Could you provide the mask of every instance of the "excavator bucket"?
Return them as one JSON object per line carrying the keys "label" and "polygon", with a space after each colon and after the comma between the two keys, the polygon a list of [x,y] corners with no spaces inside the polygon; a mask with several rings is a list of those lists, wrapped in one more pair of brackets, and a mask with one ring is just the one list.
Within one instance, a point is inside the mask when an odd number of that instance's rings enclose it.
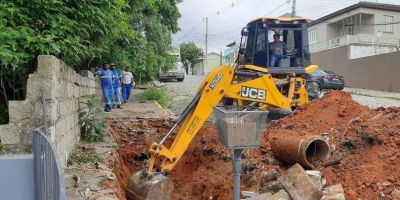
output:
{"label": "excavator bucket", "polygon": [[151,176],[143,176],[143,172],[139,171],[131,176],[128,183],[127,190],[127,196],[128,200],[170,200],[173,189],[173,184],[171,180],[167,177],[159,173],[156,173],[150,177]]}

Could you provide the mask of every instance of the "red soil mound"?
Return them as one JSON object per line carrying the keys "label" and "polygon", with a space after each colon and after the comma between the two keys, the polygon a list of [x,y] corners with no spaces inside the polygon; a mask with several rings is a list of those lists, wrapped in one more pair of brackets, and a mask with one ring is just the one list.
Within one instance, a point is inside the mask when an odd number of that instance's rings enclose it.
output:
{"label": "red soil mound", "polygon": [[[271,152],[269,141],[272,137],[285,134],[297,134],[301,136],[327,134],[335,149],[331,156],[334,162],[320,163],[320,168],[327,181],[327,185],[342,183],[348,199],[380,199],[384,194],[386,199],[391,199],[390,193],[396,188],[400,188],[400,108],[393,108],[372,110],[353,101],[349,95],[343,92],[333,91],[326,94],[323,99],[312,102],[303,108],[296,111],[294,115],[271,123],[262,140],[262,144],[260,149],[246,151],[242,158],[243,167],[242,180],[242,190],[259,190],[260,173],[273,167],[283,174],[288,166],[276,162]],[[187,151],[173,170],[171,176],[175,186],[174,194],[172,199],[232,199],[232,166],[230,158],[231,153],[223,148],[217,138],[215,127],[211,124],[206,124],[193,140]],[[134,129],[139,129],[137,122],[125,125],[118,123],[110,123],[120,149],[121,166],[115,166],[117,176],[123,189],[130,174],[142,168],[143,162],[131,160],[139,152],[146,152],[151,143],[158,140],[165,133],[169,126],[159,122],[149,123],[148,127],[154,133],[139,135],[135,134],[127,135]]]}

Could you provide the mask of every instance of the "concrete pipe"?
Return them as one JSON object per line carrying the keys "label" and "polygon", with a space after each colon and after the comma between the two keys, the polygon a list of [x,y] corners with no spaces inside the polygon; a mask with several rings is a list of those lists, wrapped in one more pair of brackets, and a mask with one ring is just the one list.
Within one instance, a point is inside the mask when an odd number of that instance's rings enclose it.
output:
{"label": "concrete pipe", "polygon": [[330,147],[328,143],[320,137],[316,136],[307,137],[297,136],[290,136],[285,135],[277,137],[273,137],[271,141],[270,140],[272,151],[277,159],[290,164],[294,164],[298,163],[305,168],[310,169],[316,169],[311,163],[316,161],[320,161],[327,160],[330,155]]}

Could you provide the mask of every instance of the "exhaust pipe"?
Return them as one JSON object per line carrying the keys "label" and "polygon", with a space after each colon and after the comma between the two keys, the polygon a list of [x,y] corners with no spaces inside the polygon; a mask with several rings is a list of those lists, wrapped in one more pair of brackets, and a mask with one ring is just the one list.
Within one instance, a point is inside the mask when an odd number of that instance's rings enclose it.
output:
{"label": "exhaust pipe", "polygon": [[280,160],[289,164],[295,164],[297,163],[308,169],[316,169],[311,163],[318,160],[322,161],[328,159],[331,151],[328,142],[318,136],[305,137],[297,136],[290,136],[285,135],[277,137],[274,136],[270,142],[272,150],[276,158]]}

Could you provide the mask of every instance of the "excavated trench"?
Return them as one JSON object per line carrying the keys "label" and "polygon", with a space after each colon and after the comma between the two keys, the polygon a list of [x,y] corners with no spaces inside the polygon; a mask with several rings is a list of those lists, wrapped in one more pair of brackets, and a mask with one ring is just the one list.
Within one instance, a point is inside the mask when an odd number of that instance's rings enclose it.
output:
{"label": "excavated trench", "polygon": [[[175,167],[170,176],[174,184],[174,190],[172,199],[226,199],[230,199],[232,189],[230,153],[223,149],[216,136],[215,127],[211,124],[205,124],[199,133],[194,139],[185,154]],[[146,153],[150,144],[156,141],[160,141],[161,137],[169,130],[172,122],[168,120],[152,119],[146,120],[133,120],[128,122],[114,121],[110,122],[111,131],[118,145],[117,151],[118,155],[117,160],[114,166],[114,171],[118,180],[118,197],[121,199],[126,199],[126,189],[129,177],[134,173],[142,169],[144,161],[147,157]],[[173,141],[171,139],[166,142],[167,147]]]}

